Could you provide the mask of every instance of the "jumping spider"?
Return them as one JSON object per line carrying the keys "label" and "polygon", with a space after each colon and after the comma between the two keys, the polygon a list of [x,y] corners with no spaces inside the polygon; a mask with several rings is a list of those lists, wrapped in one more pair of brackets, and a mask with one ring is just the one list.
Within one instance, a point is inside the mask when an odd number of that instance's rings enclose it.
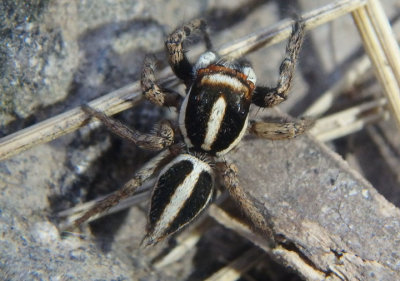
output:
{"label": "jumping spider", "polygon": [[[132,195],[147,179],[158,174],[158,178],[152,193],[148,222],[148,231],[143,243],[147,245],[155,243],[176,232],[195,219],[211,200],[217,175],[229,192],[256,226],[266,230],[266,225],[262,216],[256,210],[239,185],[236,167],[217,158],[233,149],[243,137],[248,127],[250,132],[261,137],[274,140],[292,138],[304,132],[312,124],[307,120],[297,120],[293,122],[269,122],[249,121],[249,108],[252,103],[260,107],[271,107],[283,102],[287,98],[300,48],[303,40],[304,24],[300,20],[294,23],[284,59],[280,66],[278,84],[273,88],[256,86],[256,76],[250,64],[244,60],[232,60],[220,58],[210,50],[212,46],[203,20],[196,19],[177,29],[169,35],[165,43],[170,66],[177,77],[185,83],[187,90],[184,98],[174,91],[162,88],[157,82],[154,75],[155,61],[150,55],[145,58],[141,80],[141,85],[144,96],[153,103],[160,106],[175,107],[179,112],[178,127],[168,122],[161,123],[153,134],[144,134],[128,128],[119,122],[88,106],[83,106],[83,110],[90,116],[98,119],[113,132],[144,149],[161,152],[151,160],[129,181],[120,189],[99,203],[74,222],[76,227],[98,213],[103,212],[116,204],[122,199]],[[196,64],[192,65],[187,58],[182,45],[186,38],[198,30],[202,32],[208,51],[201,55]]]}

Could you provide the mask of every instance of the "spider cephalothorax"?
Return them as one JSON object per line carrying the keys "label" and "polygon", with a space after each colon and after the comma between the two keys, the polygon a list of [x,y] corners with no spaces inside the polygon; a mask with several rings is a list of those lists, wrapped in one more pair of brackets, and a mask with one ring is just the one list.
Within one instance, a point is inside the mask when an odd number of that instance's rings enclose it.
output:
{"label": "spider cephalothorax", "polygon": [[[78,225],[97,213],[102,212],[116,204],[122,199],[133,194],[140,185],[152,176],[158,176],[152,195],[149,214],[148,233],[143,244],[152,244],[176,232],[196,218],[211,200],[216,178],[220,178],[232,197],[241,207],[255,225],[263,230],[267,228],[264,220],[238,184],[237,173],[235,166],[217,158],[234,148],[240,141],[250,125],[250,133],[269,139],[282,139],[294,137],[302,133],[310,126],[310,121],[298,120],[291,122],[273,122],[249,121],[249,108],[252,103],[260,107],[270,107],[286,100],[303,37],[304,24],[299,21],[295,22],[286,50],[286,55],[280,67],[280,76],[276,87],[270,88],[256,85],[256,75],[249,63],[244,61],[222,59],[210,50],[212,46],[203,20],[194,20],[174,31],[165,42],[170,65],[176,76],[188,87],[184,98],[173,90],[163,88],[157,84],[154,73],[156,60],[151,56],[146,57],[141,78],[142,89],[145,97],[156,105],[175,107],[179,113],[178,123],[162,122],[154,134],[144,134],[128,128],[119,122],[88,106],[82,107],[88,114],[99,119],[113,132],[131,141],[143,149],[162,151],[151,160],[127,183],[119,190],[96,205],[74,223]],[[195,31],[203,32],[208,51],[201,55],[196,64],[192,65],[188,60],[183,50],[182,43]],[[175,142],[174,132],[178,131],[178,126],[182,141]]]}
{"label": "spider cephalothorax", "polygon": [[187,146],[199,150],[218,156],[225,154],[235,146],[240,140],[246,131],[248,122],[248,115],[256,80],[254,71],[249,65],[243,66],[230,63],[219,62],[215,64],[216,56],[212,53],[207,51],[199,60],[195,67],[196,74],[193,82],[184,100],[180,110],[179,119],[180,128]]}

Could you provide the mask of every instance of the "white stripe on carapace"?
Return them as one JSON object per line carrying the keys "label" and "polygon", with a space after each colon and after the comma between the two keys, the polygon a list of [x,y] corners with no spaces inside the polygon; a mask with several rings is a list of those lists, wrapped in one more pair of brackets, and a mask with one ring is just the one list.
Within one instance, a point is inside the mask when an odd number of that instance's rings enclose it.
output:
{"label": "white stripe on carapace", "polygon": [[[174,193],[171,197],[170,201],[165,208],[159,220],[156,224],[150,238],[152,240],[158,240],[158,238],[163,236],[165,231],[177,216],[189,197],[190,197],[198,180],[201,173],[205,171],[212,175],[212,169],[208,164],[193,156],[188,154],[181,154],[176,158],[167,166],[163,170],[160,175],[164,174],[171,166],[182,161],[190,161],[193,165],[193,169],[189,175],[187,175],[183,182],[177,187],[175,189]],[[212,195],[211,191],[206,203],[200,211],[207,205]]]}
{"label": "white stripe on carapace", "polygon": [[225,154],[235,147],[240,141],[244,135],[247,129],[248,123],[248,116],[247,116],[242,129],[240,133],[237,137],[229,146],[229,147],[223,150],[216,153],[217,156],[220,156]]}
{"label": "white stripe on carapace", "polygon": [[202,143],[201,147],[203,150],[207,151],[211,150],[211,147],[213,143],[214,143],[216,139],[222,124],[223,119],[225,115],[226,107],[227,106],[225,98],[222,96],[218,98],[218,99],[214,104],[211,110],[210,116],[207,125],[205,138],[203,144]]}
{"label": "white stripe on carapace", "polygon": [[248,91],[247,87],[238,79],[235,77],[230,76],[225,74],[218,73],[214,73],[214,74],[207,75],[202,78],[201,83],[208,84],[223,84],[239,91]]}
{"label": "white stripe on carapace", "polygon": [[191,141],[188,137],[186,128],[185,124],[186,110],[188,102],[189,96],[190,96],[191,88],[190,88],[185,98],[181,107],[178,119],[179,126],[185,142],[188,147],[193,147],[193,145]]}

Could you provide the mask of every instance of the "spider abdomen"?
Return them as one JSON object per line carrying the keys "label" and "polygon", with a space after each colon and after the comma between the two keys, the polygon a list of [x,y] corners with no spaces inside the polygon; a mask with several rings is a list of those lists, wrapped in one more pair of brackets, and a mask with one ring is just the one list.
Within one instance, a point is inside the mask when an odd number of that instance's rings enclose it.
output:
{"label": "spider abdomen", "polygon": [[212,170],[208,163],[192,155],[186,154],[181,154],[167,165],[161,172],[154,188],[151,203],[149,217],[149,233],[146,238],[148,244],[152,244],[177,231],[193,220],[207,205],[211,199],[213,191],[213,177]]}
{"label": "spider abdomen", "polygon": [[247,128],[249,107],[251,103],[251,98],[254,87],[254,83],[247,79],[245,74],[237,70],[220,65],[211,65],[206,68],[199,69],[197,73],[196,78],[183,103],[180,113],[179,122],[182,133],[188,146],[217,156],[225,154],[237,144],[243,136]]}

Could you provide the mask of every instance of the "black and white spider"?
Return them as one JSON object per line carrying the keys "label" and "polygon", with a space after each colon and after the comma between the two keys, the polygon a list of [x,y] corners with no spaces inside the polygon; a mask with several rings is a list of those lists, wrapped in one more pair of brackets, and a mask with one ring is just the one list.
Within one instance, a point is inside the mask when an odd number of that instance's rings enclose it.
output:
{"label": "black and white spider", "polygon": [[[103,122],[111,131],[145,149],[162,151],[146,164],[120,189],[99,203],[74,222],[76,227],[94,215],[104,211],[118,203],[122,199],[132,195],[143,182],[153,176],[158,175],[151,199],[148,223],[148,231],[144,241],[146,245],[155,243],[176,232],[196,218],[211,200],[214,190],[215,182],[218,178],[256,226],[262,229],[267,229],[264,220],[240,187],[235,166],[218,158],[234,148],[240,141],[248,129],[252,134],[269,139],[281,139],[292,138],[304,132],[312,123],[306,120],[297,120],[293,122],[269,122],[249,121],[249,108],[252,103],[260,107],[271,107],[283,102],[287,98],[304,33],[304,25],[300,20],[294,23],[284,59],[280,66],[278,83],[274,89],[256,85],[256,75],[250,64],[243,60],[232,60],[220,58],[211,50],[212,46],[203,20],[197,19],[177,29],[168,37],[165,43],[170,65],[176,76],[183,81],[187,88],[185,98],[174,91],[162,88],[155,80],[155,59],[148,55],[145,60],[141,79],[141,83],[144,96],[153,103],[162,106],[175,107],[179,112],[178,125],[166,121],[161,123],[154,134],[144,134],[128,128],[119,122],[88,106],[82,106],[85,112]],[[186,38],[198,30],[203,33],[208,51],[201,55],[196,64],[192,65],[187,58],[182,45]]]}

